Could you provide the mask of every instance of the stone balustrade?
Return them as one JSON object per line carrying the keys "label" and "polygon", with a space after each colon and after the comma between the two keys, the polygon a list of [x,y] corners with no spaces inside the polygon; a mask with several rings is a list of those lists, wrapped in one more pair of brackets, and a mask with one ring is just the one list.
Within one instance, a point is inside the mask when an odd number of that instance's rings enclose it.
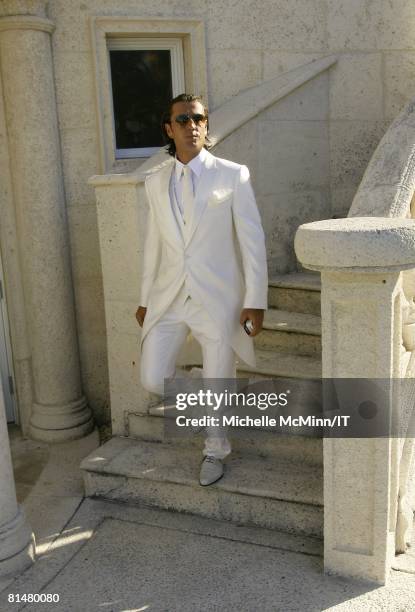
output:
{"label": "stone balustrade", "polygon": [[[393,121],[379,143],[372,157],[350,207],[348,217],[367,217],[414,218],[415,166],[415,100],[411,100],[401,111]],[[400,441],[398,454],[399,474],[399,485],[396,539],[396,552],[403,553],[410,545],[413,526],[413,514],[415,507],[415,439],[408,437]],[[402,343],[400,348],[401,356],[401,376],[411,378],[415,377],[415,273],[412,268],[403,272],[402,277],[403,296],[402,305]]]}
{"label": "stone balustrade", "polygon": [[[375,217],[326,220],[299,226],[295,240],[295,247],[298,258],[305,267],[321,272],[322,294],[322,344],[323,378],[364,378],[392,379],[401,377],[402,335],[402,307],[404,299],[401,271],[415,268],[415,221],[407,219],[395,219]],[[397,520],[399,469],[399,439],[388,438],[328,438],[324,440],[324,562],[326,572],[363,578],[380,583],[386,583],[395,550],[395,537]]]}

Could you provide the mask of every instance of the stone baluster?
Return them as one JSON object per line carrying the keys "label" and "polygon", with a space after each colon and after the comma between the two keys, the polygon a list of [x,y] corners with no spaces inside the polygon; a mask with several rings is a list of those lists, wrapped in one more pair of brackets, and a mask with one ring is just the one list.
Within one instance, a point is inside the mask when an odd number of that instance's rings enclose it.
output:
{"label": "stone baluster", "polygon": [[[415,220],[391,219],[370,217],[321,221],[300,226],[295,239],[296,254],[306,268],[321,271],[322,289],[322,308],[323,378],[393,379],[401,377],[402,320],[402,270],[415,268]],[[391,437],[375,438],[325,438],[324,443],[324,565],[327,573],[364,578],[379,583],[386,583],[395,549],[395,537],[399,480],[399,441]],[[389,408],[393,409],[392,398]]]}
{"label": "stone baluster", "polygon": [[45,15],[45,2],[14,1],[9,0],[0,7],[0,50],[5,112],[8,128],[10,161],[24,288],[24,294],[31,349],[34,395],[29,433],[35,438],[52,442],[77,438],[91,431],[93,424],[91,413],[81,387],[79,357],[74,310],[69,241],[64,194],[51,47],[51,34],[55,26]]}
{"label": "stone baluster", "polygon": [[[415,498],[414,494],[415,484],[415,439],[408,435],[401,443],[399,478],[398,512],[397,516],[396,553],[404,553],[411,544],[413,531],[413,523],[415,504]],[[407,270],[402,275],[403,296],[402,329],[402,344],[401,351],[403,355],[402,364],[402,375],[413,379],[415,374],[415,306],[414,302],[415,290],[415,270]]]}

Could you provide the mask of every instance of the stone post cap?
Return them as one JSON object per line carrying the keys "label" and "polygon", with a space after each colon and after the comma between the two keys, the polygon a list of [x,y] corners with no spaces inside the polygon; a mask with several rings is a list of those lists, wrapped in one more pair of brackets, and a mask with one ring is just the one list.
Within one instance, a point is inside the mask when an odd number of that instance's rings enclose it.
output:
{"label": "stone post cap", "polygon": [[351,218],[324,220],[301,225],[296,232],[294,245],[296,254],[301,263],[307,268],[320,271],[327,270],[347,270],[379,272],[387,270],[401,270],[415,267],[415,220],[398,218],[366,217],[355,217]]}

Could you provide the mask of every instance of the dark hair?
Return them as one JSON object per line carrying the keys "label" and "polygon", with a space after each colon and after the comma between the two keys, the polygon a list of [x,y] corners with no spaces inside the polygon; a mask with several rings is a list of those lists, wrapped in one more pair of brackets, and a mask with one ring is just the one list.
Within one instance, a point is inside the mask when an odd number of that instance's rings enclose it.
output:
{"label": "dark hair", "polygon": [[[162,132],[164,140],[167,145],[167,151],[170,156],[175,156],[176,152],[176,147],[173,139],[168,136],[165,126],[166,123],[170,124],[173,105],[178,102],[188,102],[199,101],[203,106],[206,117],[208,118],[208,110],[201,96],[190,94],[182,93],[171,100],[168,107],[162,116],[161,125]],[[208,136],[206,137],[204,148],[208,149],[211,147]],[[209,129],[209,120],[207,120],[207,132]]]}

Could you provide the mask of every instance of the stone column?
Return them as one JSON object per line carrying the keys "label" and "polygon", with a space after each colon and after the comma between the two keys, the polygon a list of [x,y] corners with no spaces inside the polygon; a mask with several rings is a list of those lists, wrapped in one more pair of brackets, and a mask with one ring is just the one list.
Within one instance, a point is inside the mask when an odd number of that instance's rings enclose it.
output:
{"label": "stone column", "polygon": [[25,304],[31,344],[34,390],[35,397],[31,419],[31,434],[34,438],[51,442],[73,439],[89,433],[93,425],[91,413],[81,389],[79,358],[74,311],[70,256],[55,95],[51,46],[51,36],[54,26],[44,15],[45,2],[8,1],[1,8],[0,29],[0,55],[13,187],[24,288]]}
{"label": "stone column", "polygon": [[34,536],[25,518],[22,510],[17,504],[15,487],[10,452],[2,384],[0,378],[0,577],[13,577],[33,562],[35,554],[35,543]]}
{"label": "stone column", "polygon": [[[400,376],[400,364],[402,341],[402,327],[401,306],[402,293],[401,270],[415,267],[415,221],[402,219],[364,218],[349,218],[305,224],[298,229],[295,242],[297,256],[305,267],[322,272],[322,314],[323,378],[347,378],[390,379]],[[387,579],[395,549],[398,469],[397,460],[397,440],[390,438],[326,438],[324,442],[324,563],[326,573],[362,578],[384,584]]]}

